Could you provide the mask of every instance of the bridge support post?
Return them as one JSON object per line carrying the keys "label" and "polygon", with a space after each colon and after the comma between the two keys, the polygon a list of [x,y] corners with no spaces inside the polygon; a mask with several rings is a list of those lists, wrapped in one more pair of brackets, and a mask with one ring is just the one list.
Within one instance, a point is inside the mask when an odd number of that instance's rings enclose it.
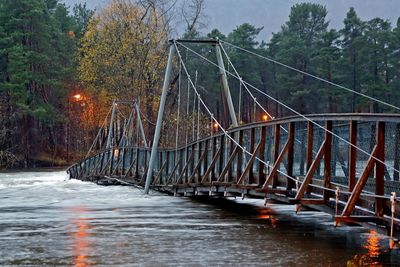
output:
{"label": "bridge support post", "polygon": [[238,124],[231,96],[229,86],[227,79],[225,68],[222,56],[219,41],[216,45],[216,53],[219,70],[221,77],[223,87],[226,100],[227,100],[228,107],[232,123],[233,126],[237,128]]}
{"label": "bridge support post", "polygon": [[109,129],[108,134],[106,146],[106,148],[110,148],[111,144],[112,135],[113,129],[113,125],[116,109],[116,105],[118,105],[114,102],[113,102],[111,118],[110,119]]}
{"label": "bridge support post", "polygon": [[169,86],[172,69],[172,63],[173,55],[175,52],[175,48],[174,44],[170,44],[169,55],[164,79],[162,93],[160,101],[160,105],[159,107],[157,120],[156,127],[153,139],[151,154],[149,162],[147,174],[146,178],[144,194],[148,194],[149,193],[153,172],[153,166],[156,159],[157,152],[159,139],[161,130],[162,123],[164,111],[168,88]]}
{"label": "bridge support post", "polygon": [[145,148],[146,147],[148,147],[147,141],[144,130],[142,123],[140,112],[139,106],[138,103],[136,103],[134,104],[137,115],[137,122],[139,125],[140,133],[141,133]]}

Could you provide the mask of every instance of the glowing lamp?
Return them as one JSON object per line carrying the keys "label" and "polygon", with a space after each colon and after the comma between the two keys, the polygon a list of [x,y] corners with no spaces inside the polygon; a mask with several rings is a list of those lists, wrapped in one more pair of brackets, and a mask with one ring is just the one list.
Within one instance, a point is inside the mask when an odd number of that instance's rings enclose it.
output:
{"label": "glowing lamp", "polygon": [[81,99],[83,98],[81,94],[76,94],[72,97],[77,101],[83,100]]}

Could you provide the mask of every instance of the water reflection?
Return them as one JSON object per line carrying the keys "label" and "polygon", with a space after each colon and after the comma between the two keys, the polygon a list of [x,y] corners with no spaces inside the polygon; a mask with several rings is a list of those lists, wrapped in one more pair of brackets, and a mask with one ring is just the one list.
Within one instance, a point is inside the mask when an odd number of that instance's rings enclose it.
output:
{"label": "water reflection", "polygon": [[268,208],[261,208],[263,209],[258,209],[257,219],[268,220],[272,223],[271,224],[274,228],[277,226],[278,220],[274,215],[274,211],[272,209]]}
{"label": "water reflection", "polygon": [[90,231],[90,226],[88,218],[83,217],[89,212],[85,207],[79,206],[81,207],[75,207],[66,209],[72,214],[72,219],[70,220],[71,224],[71,229],[69,229],[68,234],[70,235],[72,242],[72,251],[74,259],[74,266],[79,267],[85,267],[90,265],[90,262],[88,258],[89,252],[90,254],[91,244],[89,240],[90,236],[89,229]]}
{"label": "water reflection", "polygon": [[363,246],[367,251],[367,253],[363,254],[356,254],[353,259],[348,261],[347,264],[348,267],[365,266],[369,265],[382,266],[381,262],[379,261],[379,257],[383,248],[380,245],[381,238],[377,232],[373,230],[370,230],[364,243]]}
{"label": "water reflection", "polygon": [[379,256],[380,252],[380,247],[379,243],[380,239],[379,236],[376,231],[370,230],[370,232],[366,241],[367,242],[364,246],[368,251],[368,255],[372,258],[376,258]]}

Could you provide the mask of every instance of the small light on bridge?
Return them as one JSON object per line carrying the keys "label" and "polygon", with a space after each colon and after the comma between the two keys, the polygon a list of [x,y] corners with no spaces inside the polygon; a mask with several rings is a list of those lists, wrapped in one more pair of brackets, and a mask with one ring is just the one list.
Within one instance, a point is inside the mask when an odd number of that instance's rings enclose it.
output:
{"label": "small light on bridge", "polygon": [[269,117],[268,115],[264,114],[262,117],[263,121],[268,121]]}
{"label": "small light on bridge", "polygon": [[214,123],[213,126],[215,129],[218,129],[219,125],[218,127],[218,123]]}
{"label": "small light on bridge", "polygon": [[82,95],[80,94],[77,94],[73,95],[73,98],[77,101],[79,101],[83,99]]}

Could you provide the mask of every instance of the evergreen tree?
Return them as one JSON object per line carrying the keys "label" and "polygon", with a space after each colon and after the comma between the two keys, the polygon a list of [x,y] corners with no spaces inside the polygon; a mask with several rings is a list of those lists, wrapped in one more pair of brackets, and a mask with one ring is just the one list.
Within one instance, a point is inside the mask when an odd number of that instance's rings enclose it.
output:
{"label": "evergreen tree", "polygon": [[[360,93],[360,77],[362,72],[361,61],[361,49],[363,45],[364,41],[362,34],[364,29],[364,24],[359,17],[358,17],[354,8],[350,8],[348,12],[344,21],[344,28],[340,31],[342,35],[342,42],[341,47],[343,51],[343,57],[340,64],[340,69],[342,70],[342,74],[341,83],[355,91]],[[356,111],[357,101],[357,94],[353,93],[351,96],[351,111],[354,112]]]}

